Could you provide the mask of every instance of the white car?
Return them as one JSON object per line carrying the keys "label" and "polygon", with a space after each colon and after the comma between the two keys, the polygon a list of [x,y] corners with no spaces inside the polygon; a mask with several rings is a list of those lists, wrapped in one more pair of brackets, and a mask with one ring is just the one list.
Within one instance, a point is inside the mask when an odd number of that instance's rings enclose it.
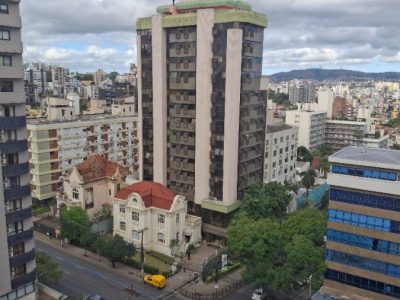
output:
{"label": "white car", "polygon": [[267,295],[266,291],[262,288],[257,288],[259,289],[255,289],[255,291],[254,291],[251,299],[254,300],[261,300],[265,299]]}

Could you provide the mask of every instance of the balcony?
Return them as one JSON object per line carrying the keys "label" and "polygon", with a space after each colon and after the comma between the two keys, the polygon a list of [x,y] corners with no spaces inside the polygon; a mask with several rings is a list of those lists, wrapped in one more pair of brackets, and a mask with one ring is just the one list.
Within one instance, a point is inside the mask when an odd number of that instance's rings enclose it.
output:
{"label": "balcony", "polygon": [[14,41],[10,40],[12,41],[2,41],[2,43],[0,43],[0,52],[5,53],[17,54],[21,54],[23,51],[23,45],[21,41]]}
{"label": "balcony", "polygon": [[33,228],[32,228],[30,229],[29,229],[20,233],[18,233],[14,235],[8,236],[8,245],[10,246],[18,244],[24,242],[28,240],[33,239]]}
{"label": "balcony", "polygon": [[3,79],[16,79],[23,78],[24,76],[24,71],[22,66],[0,66],[0,72]]}
{"label": "balcony", "polygon": [[2,26],[16,28],[21,28],[21,17],[11,13],[9,14],[2,14],[0,25]]}
{"label": "balcony", "polygon": [[[15,92],[4,92],[0,93],[0,102],[3,104],[7,104],[16,103],[25,104],[26,100],[26,96],[23,88],[21,89],[17,88],[19,89]],[[4,52],[2,51],[1,50],[1,45],[0,47],[0,52]]]}
{"label": "balcony", "polygon": [[33,282],[36,280],[36,270],[18,277],[14,279],[12,279],[11,283],[12,289],[15,289],[28,283]]}
{"label": "balcony", "polygon": [[20,116],[16,117],[0,117],[0,129],[5,130],[13,130],[17,128],[21,128],[26,127],[26,117],[24,116]]}
{"label": "balcony", "polygon": [[0,143],[0,152],[3,154],[8,154],[12,153],[21,152],[27,151],[28,147],[27,142],[26,140],[22,140],[20,141],[9,141],[2,143]]}
{"label": "balcony", "polygon": [[6,214],[6,222],[8,223],[12,223],[27,219],[31,217],[32,217],[32,209],[33,208],[29,207],[28,208],[16,211],[11,212]]}
{"label": "balcony", "polygon": [[29,172],[29,164],[28,162],[24,162],[26,163],[7,165],[2,167],[2,173],[4,177],[8,177],[21,175],[26,174]]}
{"label": "balcony", "polygon": [[16,256],[10,258],[10,267],[15,267],[31,261],[34,260],[35,256],[35,252],[32,248],[32,250],[23,254]]}
{"label": "balcony", "polygon": [[29,184],[24,186],[20,186],[9,188],[4,190],[4,196],[5,200],[9,200],[13,199],[26,197],[30,195],[30,186]]}

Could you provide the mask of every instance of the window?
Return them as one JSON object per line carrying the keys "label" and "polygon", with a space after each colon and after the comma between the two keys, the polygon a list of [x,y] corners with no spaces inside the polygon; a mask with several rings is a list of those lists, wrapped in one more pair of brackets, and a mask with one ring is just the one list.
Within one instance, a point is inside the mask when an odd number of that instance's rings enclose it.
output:
{"label": "window", "polygon": [[6,206],[7,212],[11,212],[21,210],[22,208],[22,202],[21,198],[17,198],[19,199],[15,199],[7,201],[7,205]]}
{"label": "window", "polygon": [[371,178],[392,181],[396,181],[397,179],[397,173],[393,172],[384,171],[371,169],[365,169],[343,166],[337,165],[333,165],[332,168],[332,173],[348,175],[353,176]]}
{"label": "window", "polygon": [[0,29],[0,40],[10,40],[10,31],[8,30],[4,30]]}
{"label": "window", "polygon": [[11,66],[12,64],[12,59],[10,55],[0,55],[0,66]]}
{"label": "window", "polygon": [[0,140],[3,141],[13,141],[17,140],[17,131],[15,130],[1,130],[0,133]]}
{"label": "window", "polygon": [[18,221],[13,223],[7,224],[7,232],[9,236],[12,235],[20,233],[23,231],[23,221]]}
{"label": "window", "polygon": [[18,164],[19,162],[19,155],[16,153],[12,153],[14,154],[1,154],[1,161],[3,166]]}
{"label": "window", "polygon": [[158,214],[158,223],[164,224],[165,222],[165,215],[163,214]]}
{"label": "window", "polygon": [[120,213],[125,213],[125,205],[121,204],[120,205],[119,207]]}
{"label": "window", "polygon": [[13,176],[11,177],[5,177],[3,181],[4,190],[5,189],[21,186],[20,185],[20,177],[18,176]]}
{"label": "window", "polygon": [[132,232],[132,236],[133,240],[139,240],[140,239],[140,235],[138,231],[134,230]]}
{"label": "window", "polygon": [[9,9],[8,4],[2,3],[0,3],[0,14],[9,14]]}
{"label": "window", "polygon": [[73,188],[72,193],[72,198],[76,200],[79,200],[79,193],[77,189],[75,188]]}
{"label": "window", "polygon": [[11,105],[12,106],[3,106],[4,113],[4,117],[15,117],[15,106]]}
{"label": "window", "polygon": [[14,88],[13,90],[13,81],[11,80],[0,80],[0,92],[13,92]]}
{"label": "window", "polygon": [[22,276],[26,274],[26,264],[21,265],[16,267],[11,267],[11,278],[14,279]]}
{"label": "window", "polygon": [[176,215],[176,223],[179,223],[180,221],[180,215],[178,212]]}
{"label": "window", "polygon": [[9,256],[10,258],[15,257],[21,255],[25,253],[25,250],[24,243],[19,243],[19,244],[12,246],[10,246],[8,250],[9,250]]}
{"label": "window", "polygon": [[162,233],[158,233],[158,242],[161,243],[165,243],[165,235]]}
{"label": "window", "polygon": [[125,231],[126,229],[126,223],[124,222],[120,222],[120,230]]}
{"label": "window", "polygon": [[137,212],[132,212],[132,220],[135,221],[139,221],[140,217],[140,214]]}

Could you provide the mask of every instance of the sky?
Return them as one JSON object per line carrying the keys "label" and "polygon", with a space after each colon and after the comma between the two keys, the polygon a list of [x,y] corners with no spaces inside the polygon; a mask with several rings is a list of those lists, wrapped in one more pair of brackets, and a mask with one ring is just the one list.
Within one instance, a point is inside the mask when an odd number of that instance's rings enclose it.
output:
{"label": "sky", "polygon": [[[273,73],[295,69],[318,68],[330,69],[338,68],[372,72],[400,71],[400,33],[399,0],[248,0],[254,10],[267,15],[269,24],[265,31],[264,46],[263,73],[268,75]],[[22,36],[24,44],[24,62],[40,62],[68,67],[72,71],[89,72],[100,68],[109,71],[128,72],[130,62],[136,62],[136,18],[154,15],[157,5],[173,3],[167,0],[21,0],[21,13],[23,25]]]}

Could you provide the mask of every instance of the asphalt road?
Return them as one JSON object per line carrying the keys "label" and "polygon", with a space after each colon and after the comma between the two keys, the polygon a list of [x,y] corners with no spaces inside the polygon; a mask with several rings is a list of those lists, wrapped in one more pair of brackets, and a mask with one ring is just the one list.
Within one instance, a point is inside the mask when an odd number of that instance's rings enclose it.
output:
{"label": "asphalt road", "polygon": [[129,299],[127,293],[123,292],[123,289],[128,288],[133,284],[133,289],[141,295],[140,299],[157,299],[156,297],[162,294],[163,292],[137,281],[132,280],[131,282],[126,278],[118,276],[101,268],[95,266],[75,256],[68,254],[40,241],[35,240],[35,248],[48,254],[58,263],[60,268],[63,272],[62,279],[57,283],[45,283],[50,287],[66,295],[80,300],[82,296],[86,296],[92,294],[96,294],[100,295],[106,300],[122,300]]}

